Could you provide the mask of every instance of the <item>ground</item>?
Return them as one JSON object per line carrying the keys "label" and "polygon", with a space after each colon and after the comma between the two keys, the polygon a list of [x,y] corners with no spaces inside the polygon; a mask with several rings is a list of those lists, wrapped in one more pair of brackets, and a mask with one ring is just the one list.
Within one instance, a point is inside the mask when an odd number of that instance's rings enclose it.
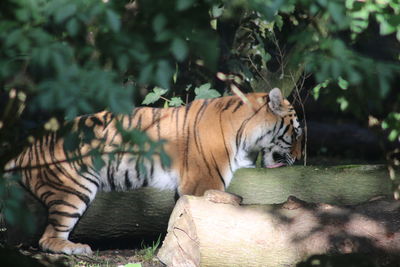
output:
{"label": "ground", "polygon": [[[21,255],[18,255],[18,259],[11,262],[8,266],[16,266],[20,267],[25,266],[34,266],[30,260],[33,258],[38,261],[43,266],[52,266],[62,267],[66,266],[81,267],[121,266],[132,267],[161,267],[166,266],[155,258],[156,248],[149,247],[139,250],[127,249],[121,250],[117,249],[111,250],[95,251],[91,256],[81,255],[69,255],[45,253],[35,249],[24,249],[18,251],[29,258],[29,262],[20,263]],[[15,249],[12,253],[8,252],[8,255],[15,252]]]}

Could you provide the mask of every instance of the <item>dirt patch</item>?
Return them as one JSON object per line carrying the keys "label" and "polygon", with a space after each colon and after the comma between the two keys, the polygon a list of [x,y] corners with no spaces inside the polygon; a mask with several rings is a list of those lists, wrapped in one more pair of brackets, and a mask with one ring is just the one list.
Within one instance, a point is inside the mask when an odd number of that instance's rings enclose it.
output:
{"label": "dirt patch", "polygon": [[96,267],[105,266],[109,267],[116,266],[124,266],[128,264],[132,264],[131,267],[161,267],[165,266],[154,256],[156,251],[150,251],[151,248],[144,248],[146,249],[138,250],[127,249],[121,250],[117,249],[113,250],[108,250],[96,251],[91,255],[69,255],[45,253],[35,249],[12,250],[12,254],[19,254],[18,259],[13,261],[10,266],[36,266],[36,264],[30,265],[21,264],[20,260],[24,258],[27,260],[34,261],[39,264],[37,266],[49,266],[63,267],[67,266],[82,267]]}

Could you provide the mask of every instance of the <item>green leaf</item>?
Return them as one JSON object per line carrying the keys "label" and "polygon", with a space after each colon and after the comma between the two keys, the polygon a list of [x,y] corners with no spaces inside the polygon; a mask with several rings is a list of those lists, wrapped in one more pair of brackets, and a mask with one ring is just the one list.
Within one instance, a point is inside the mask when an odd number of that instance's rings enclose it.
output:
{"label": "green leaf", "polygon": [[349,84],[348,81],[344,80],[343,78],[339,76],[338,79],[338,83],[339,87],[343,89],[344,90],[346,90],[347,89]]}
{"label": "green leaf", "polygon": [[315,100],[317,100],[319,97],[320,93],[320,89],[322,88],[326,88],[330,82],[330,80],[328,79],[324,81],[325,82],[320,83],[313,88],[313,95]]}
{"label": "green leaf", "polygon": [[145,84],[149,82],[153,74],[154,69],[154,65],[153,63],[149,63],[149,64],[144,65],[141,70],[140,73],[139,77],[139,81],[141,84]]}
{"label": "green leaf", "polygon": [[160,154],[160,157],[162,165],[168,167],[171,165],[171,160],[167,153],[166,154],[163,150]]}
{"label": "green leaf", "polygon": [[68,17],[70,17],[75,14],[77,10],[77,6],[74,4],[68,4],[65,6],[60,6],[57,10],[55,14],[55,19],[56,23],[61,23],[65,21]]}
{"label": "green leaf", "polygon": [[203,99],[220,97],[221,96],[219,92],[217,90],[213,89],[211,89],[211,84],[209,83],[205,83],[207,84],[204,84],[199,87],[195,88],[195,92],[196,96],[195,99]]}
{"label": "green leaf", "polygon": [[101,156],[102,155],[96,154],[98,155],[94,155],[92,158],[93,165],[96,170],[100,170],[104,165],[105,167],[105,162]]}
{"label": "green leaf", "polygon": [[154,32],[159,33],[164,29],[167,23],[167,21],[166,17],[162,14],[157,14],[153,20],[153,24],[152,24]]}
{"label": "green leaf", "polygon": [[396,31],[396,26],[394,26],[388,23],[388,21],[384,20],[380,22],[380,34],[383,35],[388,35]]}
{"label": "green leaf", "polygon": [[283,21],[282,16],[278,15],[276,15],[275,20],[275,24],[281,32],[282,29],[283,23]]}
{"label": "green leaf", "polygon": [[212,19],[210,22],[211,27],[213,30],[217,30],[217,26],[219,26],[217,24],[218,20],[216,19]]}
{"label": "green leaf", "polygon": [[118,32],[120,29],[121,25],[120,18],[118,14],[112,10],[106,10],[106,16],[108,24],[110,28],[113,32]]}
{"label": "green leaf", "polygon": [[69,34],[74,37],[75,36],[76,36],[79,31],[79,24],[77,19],[75,18],[70,19],[67,23],[66,28]]}
{"label": "green leaf", "polygon": [[340,97],[337,99],[337,103],[339,103],[340,107],[341,110],[344,111],[348,108],[349,104],[348,100],[347,99],[343,97]]}
{"label": "green leaf", "polygon": [[174,107],[182,106],[184,104],[183,100],[179,97],[172,97],[169,103],[169,106]]}
{"label": "green leaf", "polygon": [[168,90],[157,87],[156,86],[153,90],[153,92],[148,93],[142,103],[142,104],[147,105],[152,104],[158,101],[161,97],[161,96],[165,94]]}
{"label": "green leaf", "polygon": [[178,64],[177,62],[175,65],[175,71],[173,75],[173,83],[176,84],[179,71]]}
{"label": "green leaf", "polygon": [[155,87],[153,90],[154,93],[160,96],[161,96],[168,92],[168,91],[169,90],[158,87]]}
{"label": "green leaf", "polygon": [[129,263],[125,265],[123,266],[125,267],[142,267],[142,264],[140,263]]}
{"label": "green leaf", "polygon": [[9,224],[12,225],[16,223],[15,212],[7,207],[4,207],[2,213],[3,211],[4,217]]}
{"label": "green leaf", "polygon": [[158,63],[157,69],[155,75],[156,80],[155,80],[157,84],[164,88],[169,88],[170,82],[173,75],[173,70],[168,61],[164,60],[160,60]]}
{"label": "green leaf", "polygon": [[67,151],[71,151],[77,148],[79,148],[78,147],[80,143],[80,139],[78,133],[74,132],[72,133],[71,133],[66,136],[65,135],[64,144],[64,149]]}
{"label": "green leaf", "polygon": [[174,39],[171,44],[171,50],[173,54],[178,61],[182,61],[185,59],[186,59],[188,52],[188,48],[185,42],[180,38],[174,38]]}
{"label": "green leaf", "polygon": [[160,99],[160,96],[152,92],[150,93],[148,93],[144,99],[142,103],[143,105],[147,105],[152,104],[156,102]]}
{"label": "green leaf", "polygon": [[222,16],[222,15],[224,11],[224,5],[213,5],[211,9],[211,14],[212,18],[217,18],[221,16]]}
{"label": "green leaf", "polygon": [[399,136],[399,131],[395,129],[391,130],[389,135],[388,138],[391,142],[395,141],[398,136]]}
{"label": "green leaf", "polygon": [[177,10],[182,11],[186,9],[187,9],[193,5],[194,1],[195,0],[177,0],[176,5]]}

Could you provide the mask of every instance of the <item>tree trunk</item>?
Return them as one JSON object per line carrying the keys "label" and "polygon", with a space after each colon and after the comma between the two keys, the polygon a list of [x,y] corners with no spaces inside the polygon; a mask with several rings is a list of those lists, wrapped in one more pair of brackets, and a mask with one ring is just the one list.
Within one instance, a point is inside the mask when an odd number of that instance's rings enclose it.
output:
{"label": "tree trunk", "polygon": [[[237,171],[231,185],[227,190],[242,196],[244,204],[263,204],[282,203],[290,194],[310,202],[320,202],[336,204],[353,204],[365,201],[376,195],[391,195],[391,182],[384,166],[376,166],[314,167],[293,166],[279,169],[244,169]],[[98,193],[95,199],[75,228],[71,236],[73,240],[90,244],[94,247],[111,247],[123,244],[127,246],[132,246],[146,237],[151,238],[157,237],[160,233],[164,233],[167,227],[169,216],[174,206],[174,191],[164,191],[148,188],[143,188],[138,190],[127,192]],[[27,236],[24,232],[15,227],[8,227],[6,233],[9,244],[29,243],[27,240],[36,242],[43,230],[46,219],[45,210],[40,203],[27,193],[27,207],[36,217],[37,230],[35,234]]]}
{"label": "tree trunk", "polygon": [[174,209],[169,222],[167,235],[157,257],[164,263],[171,267],[192,266],[213,266],[226,267],[242,266],[285,267],[292,266],[312,255],[330,253],[351,253],[356,252],[377,255],[393,256],[400,251],[400,202],[381,199],[350,207],[342,207],[325,204],[313,204],[305,202],[290,196],[286,203],[279,205],[240,206],[232,200],[226,201],[229,197],[219,195],[228,193],[208,191],[204,197],[185,196],[180,198]]}

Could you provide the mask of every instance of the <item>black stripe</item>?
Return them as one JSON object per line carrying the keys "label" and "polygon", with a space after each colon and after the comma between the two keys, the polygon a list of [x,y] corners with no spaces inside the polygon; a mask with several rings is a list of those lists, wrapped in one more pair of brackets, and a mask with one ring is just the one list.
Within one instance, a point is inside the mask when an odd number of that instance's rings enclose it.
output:
{"label": "black stripe", "polygon": [[69,226],[60,224],[55,218],[50,218],[49,220],[48,218],[48,223],[54,226],[59,227],[64,227],[69,228]]}
{"label": "black stripe", "polygon": [[45,185],[54,189],[60,191],[77,196],[80,199],[86,204],[86,207],[90,202],[90,198],[86,195],[72,188],[65,185],[58,185],[54,183],[47,183],[42,185],[45,186]]}
{"label": "black stripe", "polygon": [[186,105],[185,109],[184,118],[182,129],[184,133],[184,131],[186,125],[187,117],[189,113],[191,106],[192,108],[192,103],[188,103],[190,104]]}
{"label": "black stripe", "polygon": [[[93,179],[86,176],[81,173],[80,172],[80,177],[81,177],[89,182],[92,182],[90,183],[94,184],[98,189],[99,185],[98,181],[94,180]],[[88,170],[86,170],[86,173],[95,177],[98,179],[95,175],[91,174],[90,174]]]}
{"label": "black stripe", "polygon": [[[178,125],[179,117],[179,111],[183,108],[174,107],[172,113],[171,117],[174,118],[175,116],[175,128],[176,140],[179,140],[179,133],[180,131],[178,130],[179,124]],[[175,148],[179,150],[179,142],[176,142],[176,146],[178,146]],[[171,126],[172,128],[172,125]]]}
{"label": "black stripe", "polygon": [[273,131],[274,135],[276,135],[280,130],[283,126],[284,125],[284,121],[285,120],[281,119],[279,127],[276,129],[277,124],[275,124]]}
{"label": "black stripe", "polygon": [[243,103],[239,98],[239,100],[237,104],[232,112],[235,113],[243,104]]}
{"label": "black stripe", "polygon": [[160,122],[161,118],[161,109],[157,108],[155,114],[155,122],[157,130],[158,141],[160,138],[160,128],[161,120]]}
{"label": "black stripe", "polygon": [[[62,230],[60,229],[56,226],[54,226],[54,230],[58,232],[69,232],[72,230],[69,228],[65,229],[67,230]],[[67,227],[66,225],[65,227]]]}
{"label": "black stripe", "polygon": [[115,116],[111,113],[110,112],[106,112],[104,116],[103,117],[104,123],[104,127],[102,128],[106,129],[113,120]]}
{"label": "black stripe", "polygon": [[50,140],[51,138],[51,134],[53,133],[49,133],[47,134],[46,134],[44,138],[45,138],[45,146],[48,147],[49,145]]}
{"label": "black stripe", "polygon": [[81,215],[78,213],[71,213],[59,211],[51,211],[50,210],[49,215],[56,215],[72,218],[80,218]]}
{"label": "black stripe", "polygon": [[47,191],[45,192],[39,196],[38,195],[39,199],[41,199],[45,204],[47,199],[47,198],[55,194],[55,193],[51,191]]}
{"label": "black stripe", "polygon": [[133,119],[131,115],[129,115],[127,119],[128,119],[128,129],[131,129]]}
{"label": "black stripe", "polygon": [[132,184],[130,180],[129,173],[129,172],[127,169],[125,172],[125,187],[128,189],[132,189]]}
{"label": "black stripe", "polygon": [[141,130],[142,126],[142,114],[140,114],[138,120],[136,127],[138,130]]}
{"label": "black stripe", "polygon": [[[154,173],[154,163],[152,160],[150,168],[150,179],[153,179]],[[164,166],[161,167],[164,169]]]}
{"label": "black stripe", "polygon": [[55,154],[56,138],[57,138],[55,133],[53,134],[52,135],[50,139],[50,143],[48,147],[49,147],[50,156],[51,160],[57,161],[56,158]]}
{"label": "black stripe", "polygon": [[185,108],[184,119],[182,127],[182,133],[185,133],[185,129],[186,131],[186,137],[184,146],[183,150],[184,166],[185,170],[189,169],[188,168],[189,143],[190,137],[190,127],[186,127],[187,120],[189,112],[192,106],[192,105],[190,102]]}
{"label": "black stripe", "polygon": [[[90,193],[92,193],[92,189],[91,191],[89,188],[82,184],[65,170],[61,164],[53,164],[53,166],[55,166],[59,172],[60,173],[69,179],[78,186],[83,189],[89,192]],[[57,174],[50,168],[46,168],[45,170],[51,175],[56,178],[59,182],[60,184],[64,183],[59,179]],[[74,170],[77,171],[76,167],[74,167]],[[71,164],[74,164],[72,161]]]}
{"label": "black stripe", "polygon": [[103,123],[100,119],[95,116],[91,116],[90,119],[93,123],[95,125],[99,125],[99,126],[103,125]]}
{"label": "black stripe", "polygon": [[233,98],[231,98],[231,100],[230,98],[222,109],[222,111],[226,111],[228,109],[235,103],[235,99]]}
{"label": "black stripe", "polygon": [[231,165],[231,159],[230,154],[228,150],[228,146],[226,145],[226,141],[224,132],[222,124],[222,113],[220,113],[219,120],[220,124],[220,128],[222,136],[222,137],[224,144],[225,152],[227,156],[228,160],[229,167],[232,172],[233,172],[233,169]]}
{"label": "black stripe", "polygon": [[78,209],[75,205],[72,204],[63,200],[52,200],[47,203],[47,207],[50,208],[51,206],[60,205],[68,206],[73,208]]}
{"label": "black stripe", "polygon": [[278,138],[279,139],[283,138],[283,137],[289,129],[291,127],[288,125],[287,124],[283,132]]}
{"label": "black stripe", "polygon": [[265,104],[258,108],[251,116],[244,120],[239,128],[236,135],[236,154],[240,145],[240,141],[242,140],[242,137],[245,127],[250,120],[257,115],[259,111],[263,109],[267,104],[266,102]]}
{"label": "black stripe", "polygon": [[112,191],[115,191],[116,188],[114,178],[115,178],[114,175],[114,170],[112,168],[111,160],[109,160],[107,168],[107,178],[109,185],[110,186]]}
{"label": "black stripe", "polygon": [[200,150],[200,133],[199,133],[197,128],[200,120],[204,114],[208,106],[209,101],[205,99],[197,113],[193,124],[194,140],[197,150],[201,151]]}
{"label": "black stripe", "polygon": [[190,133],[190,129],[191,128],[187,127],[187,133],[185,142],[183,158],[184,158],[184,166],[187,171],[189,164],[189,162],[188,164],[189,158],[189,151],[190,145],[189,147]]}
{"label": "black stripe", "polygon": [[[41,165],[41,159],[39,155],[39,150],[38,146],[34,146],[36,145],[32,146],[32,148],[34,151],[34,152],[36,159],[35,164],[37,165]],[[41,141],[40,143],[41,138],[40,137],[38,141],[40,145]],[[45,162],[42,163],[45,164]]]}
{"label": "black stripe", "polygon": [[211,154],[211,156],[213,160],[215,168],[216,172],[217,170],[217,174],[218,174],[220,179],[223,184],[224,188],[226,188],[226,185],[222,175],[218,167],[218,165],[213,154]]}

